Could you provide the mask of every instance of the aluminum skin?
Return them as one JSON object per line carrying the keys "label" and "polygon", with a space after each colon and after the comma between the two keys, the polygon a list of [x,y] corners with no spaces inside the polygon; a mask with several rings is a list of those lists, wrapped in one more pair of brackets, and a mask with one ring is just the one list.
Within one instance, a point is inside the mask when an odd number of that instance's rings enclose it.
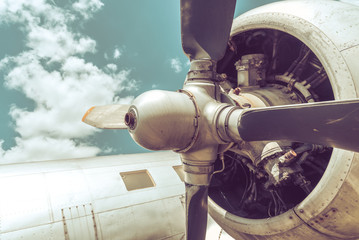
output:
{"label": "aluminum skin", "polygon": [[[209,199],[209,212],[216,222],[220,225],[230,234],[237,239],[355,239],[359,238],[359,210],[358,206],[359,198],[359,158],[357,153],[338,149],[334,149],[327,169],[316,187],[302,202],[292,209],[280,215],[266,219],[249,219],[237,216],[226,211],[216,204],[213,200]],[[268,29],[279,30],[295,37],[308,46],[315,54],[323,65],[330,81],[335,99],[350,99],[358,97],[359,89],[359,63],[357,59],[359,55],[359,8],[352,5],[334,1],[283,1],[264,6],[248,12],[234,20],[231,37],[253,29]]]}

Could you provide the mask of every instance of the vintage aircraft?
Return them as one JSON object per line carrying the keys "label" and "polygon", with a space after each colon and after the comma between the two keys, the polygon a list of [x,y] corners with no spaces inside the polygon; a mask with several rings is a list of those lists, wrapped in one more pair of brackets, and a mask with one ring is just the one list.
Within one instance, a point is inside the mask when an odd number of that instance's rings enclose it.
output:
{"label": "vintage aircraft", "polygon": [[[146,92],[134,100],[133,104],[94,107],[85,114],[83,121],[99,128],[127,129],[138,144],[152,150],[172,150],[180,154],[166,152],[155,155],[148,154],[127,156],[120,160],[113,157],[94,158],[84,162],[71,160],[55,163],[35,163],[26,166],[14,165],[1,170],[1,183],[5,199],[1,200],[1,239],[21,239],[14,228],[24,232],[23,239],[181,239],[183,235],[178,219],[185,219],[185,238],[193,240],[206,239],[207,211],[217,223],[235,239],[359,239],[359,188],[359,136],[359,103],[358,99],[359,82],[359,8],[350,4],[330,0],[277,2],[248,12],[234,20],[230,34],[235,0],[181,0],[182,45],[192,63],[183,88],[177,92],[159,91]],[[180,198],[185,191],[184,214],[179,211],[182,207]],[[19,189],[14,198],[7,197],[9,190]],[[182,161],[184,171],[179,170]],[[13,173],[17,167],[20,174]],[[184,190],[180,175],[185,183]]]}
{"label": "vintage aircraft", "polygon": [[[40,240],[57,239],[75,240],[122,239],[184,239],[184,197],[183,172],[179,156],[171,151],[162,152],[110,156],[52,161],[23,163],[2,165],[0,171],[0,187],[1,191],[0,206],[1,225],[0,239],[5,240],[32,239]],[[209,219],[207,239],[231,239],[213,220]]]}
{"label": "vintage aircraft", "polygon": [[183,236],[184,229],[183,224],[178,224],[178,219],[184,219],[181,201],[184,190],[183,183],[176,173],[181,162],[177,156],[170,152],[143,154],[111,156],[82,159],[77,159],[5,165],[1,166],[0,181],[1,192],[0,205],[1,227],[0,238],[5,240],[16,239],[89,239],[162,239],[166,238],[179,239]]}
{"label": "vintage aircraft", "polygon": [[131,106],[104,106],[92,109],[85,116],[84,121],[94,126],[104,128],[126,128],[139,145],[152,150],[172,150],[180,154],[184,169],[184,178],[186,189],[186,239],[205,239],[207,214],[207,196],[209,195],[209,211],[214,220],[236,239],[354,239],[359,237],[358,222],[358,158],[355,152],[359,152],[359,102],[356,98],[359,78],[357,55],[359,50],[359,9],[353,5],[331,1],[287,1],[265,6],[249,12],[235,19],[230,33],[235,1],[199,1],[181,0],[182,47],[192,63],[183,87],[179,92],[149,91],[136,98]]}

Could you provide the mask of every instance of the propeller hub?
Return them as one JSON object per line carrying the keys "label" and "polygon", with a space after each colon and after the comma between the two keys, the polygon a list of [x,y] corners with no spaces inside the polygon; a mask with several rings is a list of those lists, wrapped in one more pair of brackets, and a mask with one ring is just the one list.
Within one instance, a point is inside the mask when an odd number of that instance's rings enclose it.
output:
{"label": "propeller hub", "polygon": [[136,117],[135,113],[133,111],[129,111],[131,112],[126,113],[124,121],[125,121],[126,126],[128,126],[131,130],[135,129],[137,120]]}
{"label": "propeller hub", "polygon": [[174,92],[157,90],[153,90],[144,93],[136,98],[125,116],[125,124],[129,127],[129,131],[133,139],[140,145],[145,148],[152,150],[170,150],[179,151],[186,148],[192,141],[196,128],[196,110],[189,96],[180,92]]}

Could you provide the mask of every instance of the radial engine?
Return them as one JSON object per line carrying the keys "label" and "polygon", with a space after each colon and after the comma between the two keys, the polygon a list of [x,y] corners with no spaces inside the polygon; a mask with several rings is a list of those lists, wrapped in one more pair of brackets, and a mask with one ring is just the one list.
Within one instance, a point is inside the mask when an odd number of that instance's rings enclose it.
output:
{"label": "radial engine", "polygon": [[[359,239],[359,159],[357,153],[336,149],[314,144],[284,141],[239,142],[220,154],[215,164],[215,171],[209,189],[209,211],[212,217],[229,233],[237,239]],[[226,80],[221,86],[240,108],[246,108],[316,102],[342,99],[357,98],[359,90],[359,8],[349,4],[331,1],[285,1],[263,6],[238,17],[233,23],[230,41],[225,56],[218,64],[218,70]],[[275,125],[275,119],[268,119],[269,123]]]}

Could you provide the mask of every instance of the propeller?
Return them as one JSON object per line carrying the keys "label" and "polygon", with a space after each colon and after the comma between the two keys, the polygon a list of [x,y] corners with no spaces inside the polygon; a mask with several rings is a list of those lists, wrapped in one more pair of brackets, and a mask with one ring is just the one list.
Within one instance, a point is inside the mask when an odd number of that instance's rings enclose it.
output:
{"label": "propeller", "polygon": [[[190,0],[181,0],[181,26],[182,46],[185,53],[191,61],[191,67],[187,77],[190,80],[197,80],[215,81],[215,63],[224,56],[228,41],[235,8],[235,0],[198,0],[194,1]],[[208,188],[210,181],[210,177],[213,172],[213,167],[212,165],[216,158],[214,154],[206,157],[198,151],[189,156],[185,153],[181,155],[183,164],[187,165],[188,171],[184,173],[189,177],[185,178],[186,200],[186,235],[187,239],[204,239],[206,234],[206,229],[208,210],[207,204],[208,192]],[[193,178],[198,178],[204,173],[198,172],[197,165],[201,165],[205,170],[205,179],[202,181],[192,181]],[[216,153],[218,147],[215,143],[208,151]],[[203,72],[208,73],[202,75]]]}
{"label": "propeller", "polygon": [[98,128],[107,129],[127,129],[127,126],[124,121],[124,118],[130,106],[131,105],[121,104],[123,105],[118,104],[120,105],[113,105],[95,106],[90,108],[85,114],[82,119],[82,121],[90,125]]}
{"label": "propeller", "polygon": [[224,55],[228,41],[235,5],[235,0],[181,0],[181,25],[183,50],[192,62],[183,88],[177,92],[154,90],[146,92],[137,97],[131,105],[100,106],[92,108],[85,114],[83,121],[93,126],[101,128],[123,129],[125,125],[133,139],[140,145],[151,150],[172,150],[179,153],[183,164],[186,195],[186,239],[195,240],[205,239],[208,210],[207,206],[208,188],[212,176],[220,145],[243,141],[280,140],[286,139],[296,141],[311,142],[355,151],[359,151],[359,142],[356,136],[359,128],[359,100],[324,102],[309,104],[251,109],[243,109],[228,103],[234,101],[222,101],[225,97],[229,98],[220,88],[216,70],[216,64]]}
{"label": "propeller", "polygon": [[181,26],[182,46],[185,53],[191,59],[212,59],[213,61],[217,61],[221,59],[225,52],[230,32],[235,6],[235,0],[198,0],[194,1],[190,0],[181,0]]}
{"label": "propeller", "polygon": [[344,100],[342,101],[333,101],[303,104],[299,104],[290,106],[281,106],[266,108],[244,110],[239,120],[238,127],[239,134],[242,140],[247,141],[253,141],[288,140],[300,142],[314,143],[359,152],[359,100]]}

